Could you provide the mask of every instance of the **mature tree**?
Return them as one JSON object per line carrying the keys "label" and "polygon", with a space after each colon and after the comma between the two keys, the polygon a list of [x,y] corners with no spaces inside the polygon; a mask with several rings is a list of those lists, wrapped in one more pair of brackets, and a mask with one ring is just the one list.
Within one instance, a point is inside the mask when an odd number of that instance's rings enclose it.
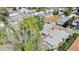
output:
{"label": "mature tree", "polygon": [[5,25],[8,25],[8,21],[7,16],[8,18],[8,12],[7,8],[0,8],[0,21],[4,22]]}
{"label": "mature tree", "polygon": [[8,28],[14,32],[16,37],[18,38],[16,39],[20,39],[18,35],[16,30],[11,26],[11,24],[8,20],[8,14],[9,14],[7,10],[7,8],[0,8],[0,21],[4,23],[5,27],[4,26],[5,30]]}
{"label": "mature tree", "polygon": [[46,8],[44,7],[34,7],[32,8],[39,12],[40,11],[45,11]]}
{"label": "mature tree", "polygon": [[53,15],[58,15],[59,13],[59,11],[58,10],[54,10],[53,13]]}
{"label": "mature tree", "polygon": [[[2,22],[6,25],[4,26],[7,26],[8,22],[7,21],[8,12],[6,8],[0,8],[0,22]],[[6,34],[6,30],[5,32],[6,28],[6,27],[2,27],[2,30],[0,27],[0,44],[4,44],[7,43],[8,39],[7,35]]]}
{"label": "mature tree", "polygon": [[0,15],[8,16],[8,9],[3,7],[0,7]]}
{"label": "mature tree", "polygon": [[73,8],[69,7],[65,9],[67,10],[64,11],[65,16],[69,16],[72,12],[72,9]]}
{"label": "mature tree", "polygon": [[[17,43],[14,47],[14,48],[18,48],[17,47],[21,50],[38,50],[38,46],[40,42],[41,38],[40,33],[39,33],[41,30],[43,26],[43,22],[44,23],[42,19],[40,17],[36,16],[32,16],[25,18],[21,23],[21,32],[22,30],[21,35],[22,33],[21,37],[23,38],[23,42],[18,45]],[[16,45],[17,45],[17,46],[16,47]]]}

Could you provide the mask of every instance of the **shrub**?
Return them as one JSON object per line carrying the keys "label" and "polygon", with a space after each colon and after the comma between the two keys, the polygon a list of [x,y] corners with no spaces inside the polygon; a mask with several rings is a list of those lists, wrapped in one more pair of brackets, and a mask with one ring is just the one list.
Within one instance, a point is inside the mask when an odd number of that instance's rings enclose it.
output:
{"label": "shrub", "polygon": [[7,43],[8,42],[8,38],[4,29],[3,27],[1,30],[0,28],[0,45],[3,45]]}
{"label": "shrub", "polygon": [[57,48],[59,51],[65,51],[69,49],[69,48],[72,44],[76,38],[78,35],[79,37],[79,34],[75,33],[74,32],[73,36],[65,40],[67,41],[65,42]]}
{"label": "shrub", "polygon": [[13,46],[14,50],[20,51],[24,51],[23,46],[21,43],[17,43]]}

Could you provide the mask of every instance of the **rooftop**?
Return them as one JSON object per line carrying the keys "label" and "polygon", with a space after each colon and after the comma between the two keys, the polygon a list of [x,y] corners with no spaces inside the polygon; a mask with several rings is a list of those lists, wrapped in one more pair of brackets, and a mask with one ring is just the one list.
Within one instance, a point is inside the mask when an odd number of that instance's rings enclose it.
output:
{"label": "rooftop", "polygon": [[57,23],[61,25],[62,25],[69,20],[71,19],[68,17],[64,17],[60,19],[59,19]]}
{"label": "rooftop", "polygon": [[70,36],[69,35],[67,32],[60,30],[55,30],[54,32],[49,35],[49,36],[44,39],[44,44],[48,46],[50,48],[52,48],[52,45],[54,49],[61,41],[62,43],[62,39],[66,39]]}

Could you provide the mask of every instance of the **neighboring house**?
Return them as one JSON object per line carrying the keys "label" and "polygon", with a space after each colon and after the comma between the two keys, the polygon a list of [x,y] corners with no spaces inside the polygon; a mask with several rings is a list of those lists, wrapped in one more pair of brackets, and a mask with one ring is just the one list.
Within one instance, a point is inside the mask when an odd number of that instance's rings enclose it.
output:
{"label": "neighboring house", "polygon": [[49,22],[47,23],[45,23],[43,27],[43,31],[42,29],[41,34],[44,34],[45,36],[49,35],[48,29],[49,30],[51,30],[53,27]]}
{"label": "neighboring house", "polygon": [[71,17],[63,17],[62,19],[61,17],[57,23],[59,25],[61,25],[65,27],[71,24],[72,22],[72,21]]}
{"label": "neighboring house", "polygon": [[28,9],[23,7],[9,7],[8,10],[9,13],[15,12],[20,13],[26,14],[28,11]]}
{"label": "neighboring house", "polygon": [[25,8],[22,8],[18,11],[21,11],[19,12],[25,14],[28,13],[29,10]]}
{"label": "neighboring house", "polygon": [[56,30],[54,31],[48,36],[44,39],[43,38],[42,45],[42,49],[43,47],[42,51],[43,50],[50,49],[48,50],[56,48],[59,44],[60,43],[64,41],[68,38],[69,38],[69,36],[70,34],[62,30]]}
{"label": "neighboring house", "polygon": [[53,28],[53,26],[49,23],[45,23],[43,27],[43,30],[48,30]]}
{"label": "neighboring house", "polygon": [[79,51],[79,37],[76,38],[76,39],[68,50],[69,51]]}
{"label": "neighboring house", "polygon": [[27,9],[24,7],[15,7],[16,11],[20,13],[24,13]]}
{"label": "neighboring house", "polygon": [[58,9],[60,10],[58,11],[63,10],[61,11],[66,11],[66,8],[62,7]]}

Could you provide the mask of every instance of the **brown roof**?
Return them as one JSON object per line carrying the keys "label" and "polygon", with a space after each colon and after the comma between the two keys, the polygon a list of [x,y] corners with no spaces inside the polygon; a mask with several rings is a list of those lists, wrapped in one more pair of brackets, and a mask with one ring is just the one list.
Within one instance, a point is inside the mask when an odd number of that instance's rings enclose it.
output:
{"label": "brown roof", "polygon": [[54,15],[56,16],[44,16],[44,21],[47,22],[54,23],[52,22],[57,22],[59,20],[60,16]]}
{"label": "brown roof", "polygon": [[79,51],[79,37],[77,37],[77,38],[68,50],[69,51]]}

